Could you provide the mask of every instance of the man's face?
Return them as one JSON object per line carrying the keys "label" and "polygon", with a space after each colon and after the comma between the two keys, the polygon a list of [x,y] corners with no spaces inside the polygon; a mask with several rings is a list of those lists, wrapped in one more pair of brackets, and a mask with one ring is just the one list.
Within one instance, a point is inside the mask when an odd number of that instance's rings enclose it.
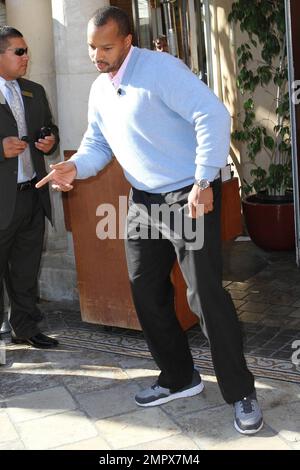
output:
{"label": "man's face", "polygon": [[25,52],[22,56],[15,55],[15,50],[21,48],[27,48],[27,45],[24,39],[20,37],[9,39],[9,43],[4,53],[0,53],[0,76],[7,80],[14,80],[19,78],[26,74],[29,57]]}
{"label": "man's face", "polygon": [[120,35],[117,23],[112,20],[103,26],[97,27],[91,22],[89,22],[88,29],[88,36],[87,34],[89,49],[89,56],[99,72],[104,73],[111,73],[115,75],[121,66],[128,53],[131,46],[132,39],[132,35],[124,36]]}

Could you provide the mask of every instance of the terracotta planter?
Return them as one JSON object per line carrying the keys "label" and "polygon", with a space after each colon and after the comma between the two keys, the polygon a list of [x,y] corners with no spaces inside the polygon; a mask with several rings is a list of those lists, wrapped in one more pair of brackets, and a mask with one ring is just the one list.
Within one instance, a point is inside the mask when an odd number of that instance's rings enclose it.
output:
{"label": "terracotta planter", "polygon": [[293,202],[263,202],[255,196],[248,196],[242,203],[245,220],[249,235],[254,243],[258,246],[268,251],[275,250],[292,250],[295,246],[294,206]]}

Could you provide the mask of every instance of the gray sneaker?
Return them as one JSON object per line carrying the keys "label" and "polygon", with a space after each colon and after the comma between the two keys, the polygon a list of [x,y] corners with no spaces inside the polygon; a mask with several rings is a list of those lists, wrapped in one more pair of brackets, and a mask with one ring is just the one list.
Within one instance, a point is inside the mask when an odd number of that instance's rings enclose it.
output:
{"label": "gray sneaker", "polygon": [[234,421],[234,426],[237,431],[243,434],[254,434],[261,430],[263,426],[263,419],[262,412],[258,403],[255,391],[247,397],[246,397],[241,400],[234,403],[235,414]]}
{"label": "gray sneaker", "polygon": [[199,394],[203,391],[204,387],[199,374],[195,369],[193,376],[192,382],[188,385],[177,391],[173,393],[167,388],[161,387],[157,382],[152,386],[138,393],[135,397],[136,404],[140,406],[147,407],[160,405],[179,398],[191,397],[195,395]]}

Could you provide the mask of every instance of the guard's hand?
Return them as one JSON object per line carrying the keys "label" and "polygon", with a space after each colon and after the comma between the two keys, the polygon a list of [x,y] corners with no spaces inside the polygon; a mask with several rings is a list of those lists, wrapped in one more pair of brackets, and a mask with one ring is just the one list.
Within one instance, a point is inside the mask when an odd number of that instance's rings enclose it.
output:
{"label": "guard's hand", "polygon": [[202,190],[195,184],[192,189],[188,197],[189,217],[194,218],[198,218],[198,217],[213,211],[213,191],[211,187],[209,187],[206,189]]}
{"label": "guard's hand", "polygon": [[36,143],[35,141],[35,147],[39,150],[45,154],[49,153],[55,144],[55,137],[52,133],[50,136],[46,136],[44,139],[40,138]]}
{"label": "guard's hand", "polygon": [[36,184],[36,188],[40,188],[46,184],[51,181],[52,182],[51,187],[55,190],[65,192],[72,190],[74,188],[71,184],[74,180],[76,178],[77,172],[75,164],[71,162],[62,162],[54,165],[49,165],[52,171],[46,176]]}
{"label": "guard's hand", "polygon": [[17,137],[16,137],[10,136],[12,137],[7,137],[3,138],[2,143],[4,151],[4,157],[7,158],[12,158],[17,156],[23,152],[26,148],[28,144],[24,141],[21,140]]}

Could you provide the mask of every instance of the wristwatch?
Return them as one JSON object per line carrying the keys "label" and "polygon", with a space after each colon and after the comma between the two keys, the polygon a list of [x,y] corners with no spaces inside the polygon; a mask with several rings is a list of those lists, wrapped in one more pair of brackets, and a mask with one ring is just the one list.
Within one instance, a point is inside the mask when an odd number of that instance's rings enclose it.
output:
{"label": "wristwatch", "polygon": [[210,187],[211,185],[211,183],[206,179],[203,179],[199,180],[195,180],[195,184],[201,189],[199,190],[204,190]]}

